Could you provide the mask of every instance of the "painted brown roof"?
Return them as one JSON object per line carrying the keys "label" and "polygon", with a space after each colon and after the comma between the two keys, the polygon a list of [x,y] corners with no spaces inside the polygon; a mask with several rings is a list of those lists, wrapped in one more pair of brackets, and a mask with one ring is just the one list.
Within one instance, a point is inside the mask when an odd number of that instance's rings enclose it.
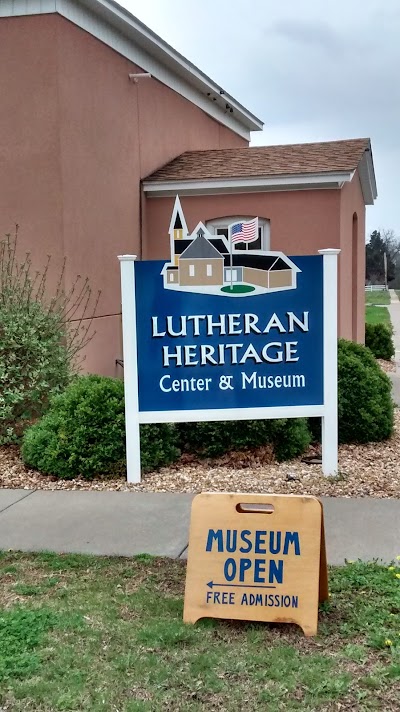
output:
{"label": "painted brown roof", "polygon": [[365,138],[347,140],[315,143],[209,150],[185,152],[149,176],[146,180],[150,182],[252,177],[301,174],[308,173],[325,173],[354,170],[358,165],[365,151],[370,150],[370,140]]}

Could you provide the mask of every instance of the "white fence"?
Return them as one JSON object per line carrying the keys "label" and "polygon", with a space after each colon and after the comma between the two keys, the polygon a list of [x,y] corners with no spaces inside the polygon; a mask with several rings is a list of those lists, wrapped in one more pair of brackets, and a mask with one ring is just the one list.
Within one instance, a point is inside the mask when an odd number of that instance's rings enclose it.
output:
{"label": "white fence", "polygon": [[381,291],[385,291],[389,288],[386,287],[386,285],[381,285],[377,284],[379,285],[367,285],[365,286],[365,290],[366,292]]}

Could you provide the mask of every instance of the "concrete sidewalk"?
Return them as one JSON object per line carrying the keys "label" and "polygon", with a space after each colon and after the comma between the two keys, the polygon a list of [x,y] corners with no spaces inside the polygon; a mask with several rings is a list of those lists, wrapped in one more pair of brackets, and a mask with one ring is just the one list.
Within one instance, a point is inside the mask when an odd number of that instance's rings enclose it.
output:
{"label": "concrete sidewalk", "polygon": [[[37,491],[0,489],[0,549],[7,550],[68,552],[129,556],[141,553],[177,558],[185,557],[188,540],[191,502],[194,494],[118,492],[68,491]],[[341,565],[345,558],[368,560],[380,559],[387,563],[400,554],[400,500],[364,498],[352,499],[323,497],[322,501],[324,508],[328,563]]]}

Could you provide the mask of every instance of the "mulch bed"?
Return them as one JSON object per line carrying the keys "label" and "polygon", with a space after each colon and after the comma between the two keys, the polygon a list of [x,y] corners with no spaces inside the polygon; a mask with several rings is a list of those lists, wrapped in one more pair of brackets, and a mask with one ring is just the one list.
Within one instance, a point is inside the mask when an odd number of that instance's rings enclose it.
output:
{"label": "mulch bed", "polygon": [[18,449],[10,446],[0,448],[0,488],[11,488],[57,490],[72,490],[170,492],[226,491],[237,492],[270,492],[286,494],[306,494],[318,496],[400,498],[400,412],[395,410],[395,430],[392,438],[385,442],[362,445],[342,445],[339,449],[339,472],[337,476],[329,478],[323,476],[318,451],[312,448],[303,456],[289,462],[277,463],[273,460],[271,449],[266,447],[253,451],[234,452],[215,460],[200,460],[190,456],[184,456],[174,465],[144,475],[141,484],[128,485],[123,477],[86,481],[78,478],[70,481],[58,480],[26,468],[20,459]]}

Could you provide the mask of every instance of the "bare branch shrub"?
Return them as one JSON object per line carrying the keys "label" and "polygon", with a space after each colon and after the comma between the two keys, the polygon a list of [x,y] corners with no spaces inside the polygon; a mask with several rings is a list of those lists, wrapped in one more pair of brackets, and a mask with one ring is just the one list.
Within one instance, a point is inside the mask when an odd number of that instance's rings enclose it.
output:
{"label": "bare branch shrub", "polygon": [[82,363],[82,352],[93,336],[92,323],[96,310],[100,293],[94,296],[87,279],[83,279],[78,275],[68,292],[64,292],[65,260],[59,273],[55,288],[52,293],[48,285],[51,263],[49,255],[42,271],[35,271],[29,252],[21,261],[17,255],[18,225],[14,236],[8,235],[0,244],[0,443],[15,442],[22,434],[26,426],[44,413],[48,406],[50,397],[56,393],[61,392],[79,371]]}

